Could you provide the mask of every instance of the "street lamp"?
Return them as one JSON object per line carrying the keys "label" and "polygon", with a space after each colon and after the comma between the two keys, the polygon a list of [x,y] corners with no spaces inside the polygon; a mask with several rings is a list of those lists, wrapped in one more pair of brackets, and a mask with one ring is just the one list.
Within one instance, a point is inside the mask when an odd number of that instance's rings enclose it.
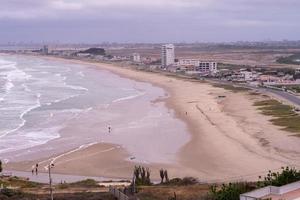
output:
{"label": "street lamp", "polygon": [[52,161],[48,166],[49,180],[50,190],[50,194],[51,200],[53,200],[53,195],[52,184],[51,169],[52,168],[54,168],[54,165]]}

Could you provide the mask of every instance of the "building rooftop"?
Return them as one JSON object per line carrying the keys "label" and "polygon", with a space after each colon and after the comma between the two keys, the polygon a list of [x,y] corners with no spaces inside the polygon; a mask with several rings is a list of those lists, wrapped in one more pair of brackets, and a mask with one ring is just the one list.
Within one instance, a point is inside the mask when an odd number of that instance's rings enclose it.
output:
{"label": "building rooftop", "polygon": [[279,187],[273,186],[269,186],[246,193],[240,195],[240,200],[255,200],[262,199],[283,200],[300,200],[300,181],[299,181],[297,182],[296,182]]}

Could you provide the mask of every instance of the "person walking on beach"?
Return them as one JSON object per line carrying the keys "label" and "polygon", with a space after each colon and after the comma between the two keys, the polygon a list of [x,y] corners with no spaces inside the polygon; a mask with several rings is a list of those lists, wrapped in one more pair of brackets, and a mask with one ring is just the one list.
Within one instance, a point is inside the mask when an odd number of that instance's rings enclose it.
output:
{"label": "person walking on beach", "polygon": [[38,165],[39,167],[38,162],[35,167],[36,176],[37,174],[38,176]]}
{"label": "person walking on beach", "polygon": [[108,132],[111,133],[111,127],[109,125],[108,130]]}

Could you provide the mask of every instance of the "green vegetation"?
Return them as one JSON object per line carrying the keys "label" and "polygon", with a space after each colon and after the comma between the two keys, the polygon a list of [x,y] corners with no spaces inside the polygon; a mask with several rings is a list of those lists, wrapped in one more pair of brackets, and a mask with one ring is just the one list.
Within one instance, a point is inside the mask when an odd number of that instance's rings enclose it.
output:
{"label": "green vegetation", "polygon": [[[178,199],[183,200],[238,200],[240,194],[271,185],[276,186],[280,186],[300,180],[300,172],[294,168],[284,167],[281,171],[277,172],[269,171],[265,177],[259,177],[259,182],[240,182],[218,185],[200,184],[197,179],[190,177],[182,178],[176,178],[165,181],[167,180],[165,175],[167,170],[160,170],[164,176],[164,184],[150,185],[147,186],[143,185],[138,185],[138,193],[135,195],[141,200],[174,200]],[[56,189],[55,198],[57,200],[66,200],[70,199],[75,200],[79,200],[83,199],[88,200],[111,200],[115,198],[107,192],[99,192],[100,188],[94,191],[98,192],[85,192],[88,191],[92,191],[95,187],[99,187],[96,181],[91,179],[90,179],[68,184],[66,188],[62,191],[58,184],[55,188]],[[22,188],[22,185],[29,185],[23,182],[29,182],[29,181],[14,177],[12,178],[5,178],[5,180],[10,186],[12,182],[20,190],[6,188],[0,191],[0,200],[33,200],[37,199],[44,200],[49,199],[49,194],[47,189],[46,191],[44,185],[36,183],[37,188],[27,189]],[[147,180],[147,169],[145,168],[143,173],[143,167],[137,166],[134,168],[136,177],[138,173],[139,182],[142,182],[144,176],[144,181]],[[265,102],[260,103],[264,105],[267,103]],[[5,181],[2,177],[1,181]]]}
{"label": "green vegetation", "polygon": [[224,184],[220,187],[216,186],[216,185],[211,187],[207,199],[214,200],[239,200],[239,195],[243,193],[249,192],[253,190],[272,185],[273,186],[281,186],[298,181],[300,180],[300,171],[296,170],[295,168],[283,167],[281,172],[275,172],[269,171],[269,172],[264,178],[260,177],[259,178],[260,180],[256,183],[246,182],[234,183]]}
{"label": "green vegetation", "polygon": [[[269,171],[269,172],[266,177],[263,178],[263,180],[258,181],[257,185],[259,186],[257,187],[263,187],[271,185],[274,186],[281,186],[298,181],[300,180],[300,171],[299,171],[294,168],[286,167],[282,167],[282,171],[280,172],[275,172]],[[262,179],[261,177],[258,178]]]}
{"label": "green vegetation", "polygon": [[176,200],[174,199],[183,200],[206,200],[207,198],[207,194],[209,191],[209,185],[205,184],[195,184],[197,185],[181,186],[158,185],[152,186],[147,186],[139,187],[139,192],[135,195],[141,200]]}
{"label": "green vegetation", "polygon": [[258,109],[262,111],[262,114],[267,115],[274,117],[274,119],[269,120],[275,125],[283,127],[283,129],[292,132],[300,133],[300,115],[295,112],[292,106],[286,105],[283,104],[275,100],[263,100],[265,101],[261,101],[254,103],[254,106],[258,106],[260,108]]}
{"label": "green vegetation", "polygon": [[88,49],[83,51],[77,52],[80,53],[88,53],[94,55],[106,55],[105,50],[102,48],[90,48]]}
{"label": "green vegetation", "polygon": [[0,179],[0,186],[1,184],[5,187],[12,186],[12,187],[27,188],[36,188],[43,185],[44,184],[35,183],[37,182],[28,181],[28,180],[17,177],[11,177],[9,178],[4,179]]}
{"label": "green vegetation", "polygon": [[179,186],[183,186],[194,185],[198,184],[198,180],[196,178],[190,177],[186,177],[182,179],[180,178],[174,178],[169,181],[170,182],[164,183],[168,185]]}
{"label": "green vegetation", "polygon": [[[278,85],[274,86],[274,87],[284,90],[288,90],[296,93],[300,93],[300,85],[298,84],[294,84],[296,85]],[[300,75],[299,78],[300,80]]]}
{"label": "green vegetation", "polygon": [[150,171],[149,168],[145,168],[140,166],[135,166],[134,171],[135,181],[136,185],[151,185],[150,175]]}
{"label": "green vegetation", "polygon": [[[110,194],[108,193],[96,192],[98,193],[86,192],[83,192],[79,193],[73,193],[55,194],[55,200],[83,200],[81,199],[88,200],[112,200],[116,199]],[[36,199],[43,200],[49,200],[49,194],[37,194],[25,193],[21,191],[18,190],[4,189],[0,191],[0,199],[3,200],[38,200]]]}
{"label": "green vegetation", "polygon": [[300,93],[300,85],[290,85],[288,86],[284,86],[285,89],[290,90],[296,93]]}
{"label": "green vegetation", "polygon": [[252,183],[240,182],[242,183],[235,183],[223,184],[220,189],[215,185],[210,188],[210,191],[208,195],[208,199],[215,200],[239,200],[239,195],[250,191],[256,189],[256,185]]}
{"label": "green vegetation", "polygon": [[283,64],[291,64],[300,65],[300,53],[299,53],[286,57],[281,57],[277,59],[277,62]]}
{"label": "green vegetation", "polygon": [[72,183],[68,184],[71,186],[80,187],[99,187],[99,184],[93,179],[87,179],[85,180]]}
{"label": "green vegetation", "polygon": [[250,91],[251,89],[244,87],[237,86],[226,84],[213,84],[214,87],[224,88],[222,89],[228,90],[234,92],[241,92]]}
{"label": "green vegetation", "polygon": [[67,183],[62,183],[58,185],[59,190],[60,189],[75,188],[96,188],[100,187],[100,186],[97,181],[96,181],[93,179],[85,179],[87,180],[77,181],[79,182]]}
{"label": "green vegetation", "polygon": [[[3,185],[5,187],[0,192],[0,200],[35,200],[37,199],[42,200],[49,200],[48,184],[42,184],[34,182],[29,181],[26,179],[15,177],[0,177],[0,185]],[[58,200],[68,200],[70,199],[75,200],[79,200],[83,199],[88,200],[114,200],[113,196],[107,192],[86,192],[96,188],[98,189],[96,191],[100,190],[99,186],[96,181],[89,179],[86,180],[68,184],[60,184],[55,186],[55,192],[56,190],[55,199]],[[60,189],[64,189],[63,191]]]}

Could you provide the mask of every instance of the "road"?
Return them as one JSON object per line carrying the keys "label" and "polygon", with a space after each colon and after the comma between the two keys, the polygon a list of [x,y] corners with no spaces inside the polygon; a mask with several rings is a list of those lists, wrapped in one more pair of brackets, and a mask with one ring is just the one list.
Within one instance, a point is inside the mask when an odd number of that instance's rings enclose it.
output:
{"label": "road", "polygon": [[256,87],[248,85],[240,84],[238,84],[226,81],[218,80],[214,80],[209,82],[212,82],[224,84],[231,85],[235,86],[246,87],[251,89],[260,91],[262,93],[267,93],[267,92],[278,96],[294,104],[295,106],[300,107],[300,97],[299,97],[287,92],[273,89],[269,88]]}
{"label": "road", "polygon": [[264,89],[260,89],[260,90],[264,90],[268,92],[272,93],[280,97],[285,99],[294,104],[298,106],[300,106],[300,98],[294,95],[287,92],[271,89],[265,88]]}

